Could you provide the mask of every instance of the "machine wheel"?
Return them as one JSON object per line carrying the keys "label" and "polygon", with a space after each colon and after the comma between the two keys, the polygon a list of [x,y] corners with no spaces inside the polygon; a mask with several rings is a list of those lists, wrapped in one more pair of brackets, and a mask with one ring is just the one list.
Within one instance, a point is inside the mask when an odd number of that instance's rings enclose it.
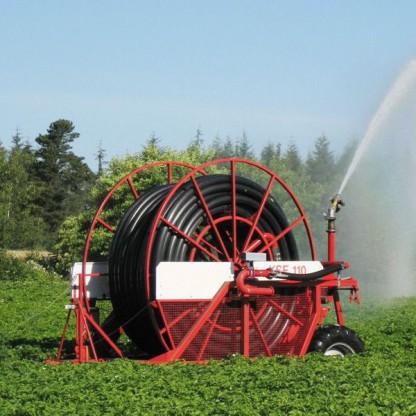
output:
{"label": "machine wheel", "polygon": [[328,356],[344,356],[364,352],[364,343],[354,331],[343,326],[335,325],[327,325],[317,329],[312,339],[308,352],[318,352]]}

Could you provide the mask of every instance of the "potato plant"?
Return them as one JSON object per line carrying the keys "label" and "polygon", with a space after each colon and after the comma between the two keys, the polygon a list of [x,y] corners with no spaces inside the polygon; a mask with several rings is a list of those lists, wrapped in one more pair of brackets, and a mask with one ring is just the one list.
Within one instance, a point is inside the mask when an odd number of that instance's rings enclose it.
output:
{"label": "potato plant", "polygon": [[78,365],[68,364],[53,366],[45,364],[45,360],[56,352],[66,314],[63,307],[68,301],[68,282],[31,265],[37,270],[25,277],[0,279],[0,414],[5,415],[295,415],[416,415],[416,297],[410,297],[388,301],[372,300],[364,295],[363,306],[345,307],[348,326],[355,329],[366,343],[366,353],[342,358],[310,354],[302,358],[280,356],[250,360],[237,355],[221,361],[211,361],[205,365],[180,362],[156,366],[129,360],[115,360],[107,363]]}

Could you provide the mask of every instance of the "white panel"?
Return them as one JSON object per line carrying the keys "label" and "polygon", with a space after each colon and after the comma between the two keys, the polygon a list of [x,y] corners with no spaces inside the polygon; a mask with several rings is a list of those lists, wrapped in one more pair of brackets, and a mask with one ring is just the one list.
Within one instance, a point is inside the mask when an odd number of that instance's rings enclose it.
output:
{"label": "white panel", "polygon": [[195,299],[208,300],[213,298],[225,281],[234,281],[234,270],[233,263],[223,262],[162,262],[157,266],[156,273],[156,299],[161,300],[188,300]]}
{"label": "white panel", "polygon": [[[108,275],[108,262],[86,262],[86,275],[85,280],[87,288],[87,298],[105,299],[109,299],[110,295]],[[70,272],[72,297],[78,297],[78,292],[79,276],[82,272],[82,262],[77,262],[73,264]],[[91,275],[99,274],[99,276],[91,276]]]}

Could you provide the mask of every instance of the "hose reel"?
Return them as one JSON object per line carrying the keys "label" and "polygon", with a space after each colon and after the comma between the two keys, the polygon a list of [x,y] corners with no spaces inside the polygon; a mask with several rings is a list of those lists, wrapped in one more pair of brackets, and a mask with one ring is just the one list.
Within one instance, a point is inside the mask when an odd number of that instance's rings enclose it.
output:
{"label": "hose reel", "polygon": [[[78,362],[99,361],[110,352],[112,356],[124,357],[123,352],[117,341],[120,328],[151,362],[164,362],[180,359],[192,361],[223,358],[236,352],[249,357],[282,354],[302,355],[306,353],[315,329],[323,318],[325,309],[319,305],[321,296],[331,294],[333,289],[343,287],[356,289],[356,282],[351,278],[340,282],[319,270],[332,270],[316,260],[314,243],[308,219],[296,196],[281,178],[267,168],[247,160],[230,158],[212,161],[196,167],[180,162],[155,162],[136,169],[125,176],[109,191],[95,214],[86,239],[82,269],[73,276],[71,303],[68,307],[68,315],[56,361],[60,360],[70,312],[75,311],[77,322],[75,357]],[[98,307],[96,303],[110,299],[113,308],[105,321],[100,323],[94,314]],[[108,256],[96,263],[96,246],[105,251],[103,236],[107,232]],[[337,312],[341,325],[343,320],[337,297]],[[290,281],[291,272],[304,277]]]}
{"label": "hose reel", "polygon": [[[298,260],[299,254],[293,231],[300,224],[304,226],[310,246],[311,257],[314,258],[313,242],[308,222],[304,213],[292,191],[274,173],[252,162],[235,159],[227,159],[208,163],[191,171],[176,182],[154,186],[140,193],[140,197],[128,208],[118,225],[113,237],[109,255],[109,277],[111,300],[115,315],[126,333],[139,348],[150,356],[156,356],[175,347],[185,330],[175,330],[173,322],[182,314],[189,314],[189,308],[195,308],[195,317],[206,307],[207,301],[178,303],[175,310],[169,315],[171,307],[158,300],[155,293],[156,267],[162,262],[231,262],[236,274],[243,266],[242,252],[251,251],[265,252],[268,260]],[[209,343],[227,345],[233,352],[234,344],[238,344],[239,318],[236,314],[239,302],[231,292],[211,332]],[[274,334],[268,342],[273,344],[288,325],[288,318],[277,311],[263,305],[258,312],[268,326],[267,333]],[[275,186],[284,189],[299,212],[297,220],[290,223],[280,205],[272,194]],[[254,170],[261,170],[265,186],[236,173],[240,166]],[[189,317],[180,324],[188,327],[193,324]],[[293,297],[286,307],[292,310],[296,301]],[[209,174],[211,169],[229,172]],[[172,276],[180,286],[180,276]]]}
{"label": "hose reel", "polygon": [[[122,219],[114,236],[109,257],[109,269],[111,298],[114,310],[120,322],[128,322],[123,327],[129,337],[143,350],[153,355],[163,352],[163,343],[160,339],[160,319],[155,308],[149,306],[155,299],[155,267],[162,262],[215,261],[219,262],[232,260],[235,264],[241,264],[241,255],[253,242],[259,242],[262,249],[267,243],[265,235],[277,236],[290,225],[278,203],[271,198],[267,199],[255,226],[253,222],[265,192],[261,186],[246,178],[235,175],[234,184],[231,175],[206,175],[185,182],[171,195],[166,204],[167,196],[172,189],[173,185],[152,188],[133,204]],[[265,250],[270,261],[277,257],[283,260],[298,260],[297,246],[292,232],[288,232],[272,246]],[[246,239],[253,227],[251,241]],[[156,213],[164,201],[162,212]],[[146,258],[150,267],[146,271]],[[235,219],[232,213],[235,208]]]}

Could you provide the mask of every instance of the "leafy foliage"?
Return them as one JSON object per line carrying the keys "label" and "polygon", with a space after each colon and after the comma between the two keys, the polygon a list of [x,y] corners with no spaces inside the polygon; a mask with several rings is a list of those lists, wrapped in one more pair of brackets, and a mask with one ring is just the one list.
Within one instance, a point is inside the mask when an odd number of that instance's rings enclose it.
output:
{"label": "leafy foliage", "polygon": [[16,249],[23,248],[33,248],[42,247],[45,243],[45,226],[43,220],[39,215],[35,201],[40,195],[41,190],[33,174],[35,159],[31,146],[27,143],[23,144],[19,131],[12,137],[13,145],[10,151],[0,148],[0,172],[2,180],[0,184],[0,246]]}
{"label": "leafy foliage", "polygon": [[[120,158],[113,158],[97,180],[90,193],[90,200],[89,205],[93,207],[74,216],[69,216],[63,223],[59,230],[58,239],[55,249],[57,260],[57,271],[64,274],[73,262],[82,259],[85,240],[96,210],[100,205],[109,191],[126,175],[134,170],[149,164],[165,161],[176,161],[196,166],[211,160],[213,156],[213,151],[202,148],[199,144],[191,143],[185,151],[176,151],[160,147],[156,140],[151,139],[140,153],[128,155]],[[126,183],[114,193],[101,217],[107,223],[116,228],[124,213],[134,201],[134,194]],[[166,164],[151,169],[145,170],[138,175],[132,178],[134,187],[141,193],[156,185],[167,183],[168,178]],[[94,232],[94,236],[90,250],[90,260],[106,259],[111,241],[112,235],[109,231],[102,227],[98,227]],[[172,181],[176,182],[189,171],[188,167],[174,166],[172,172]]]}
{"label": "leafy foliage", "polygon": [[36,140],[38,146],[35,150],[28,142],[23,143],[19,131],[12,137],[12,148],[8,151],[0,145],[0,172],[2,179],[0,186],[0,247],[12,249],[39,249],[52,246],[58,227],[69,213],[73,214],[79,212],[83,207],[85,200],[83,196],[89,190],[89,185],[95,177],[87,165],[71,151],[71,144],[80,134],[75,133],[73,123],[67,120],[58,120],[51,124],[46,134],[38,136]]}
{"label": "leafy foliage", "polygon": [[[233,356],[226,360],[210,362],[206,365],[177,363],[157,366],[126,360],[117,360],[101,364],[48,366],[44,360],[56,352],[65,316],[63,306],[68,296],[68,283],[43,272],[29,279],[0,280],[0,369],[0,403],[2,415],[76,414],[107,415],[168,415],[172,414],[219,415],[306,415],[412,415],[416,413],[416,406],[414,401],[416,360],[416,298],[398,299],[382,304],[366,299],[363,306],[345,305],[348,326],[354,328],[365,341],[367,353],[361,355],[338,358],[312,354],[302,358],[276,357],[247,360],[240,356]],[[72,322],[69,337],[74,337]]]}
{"label": "leafy foliage", "polygon": [[24,261],[16,257],[7,254],[4,250],[0,250],[0,281],[12,281],[35,280],[40,277],[47,275],[49,276],[46,268],[36,261],[39,257],[35,255],[29,258]]}
{"label": "leafy foliage", "polygon": [[[211,146],[205,146],[202,132],[198,129],[195,137],[185,150],[180,151],[161,146],[158,138],[153,135],[139,153],[112,158],[108,163],[104,161],[105,151],[99,147],[99,173],[96,177],[81,159],[71,151],[72,144],[79,136],[72,121],[62,119],[51,123],[45,134],[40,134],[36,139],[36,147],[22,143],[18,131],[13,139],[14,146],[8,151],[0,145],[0,172],[4,180],[0,185],[0,247],[8,248],[53,249],[55,253],[57,271],[64,275],[73,261],[82,259],[86,235],[95,212],[110,189],[125,175],[133,170],[150,163],[164,160],[179,161],[195,166],[211,160],[226,157],[237,157],[257,161],[252,146],[245,132],[234,140],[229,137],[224,140],[216,137]],[[335,183],[339,180],[339,170],[327,137],[322,136],[316,140],[314,149],[304,163],[297,147],[293,142],[283,151],[280,142],[269,143],[259,151],[260,162],[280,176],[294,191],[305,210],[313,229],[318,249],[318,257],[325,257],[325,235],[320,215],[326,207]],[[101,218],[113,226],[117,225],[126,209],[135,200],[127,184],[114,197]],[[133,178],[133,184],[140,192],[144,192],[152,186],[166,182],[166,173],[162,168]],[[90,250],[91,260],[106,258],[110,240],[109,234],[104,228],[95,231],[93,245]],[[282,207],[290,222],[297,219],[298,213],[292,201],[276,187],[271,194]],[[268,177],[243,166],[238,168],[238,174],[249,177],[264,186],[268,184]],[[302,254],[308,245],[301,227],[294,230]],[[344,168],[351,156],[351,149],[347,149],[338,160]],[[175,168],[174,182],[187,172],[185,168]]]}
{"label": "leafy foliage", "polygon": [[[84,244],[90,223],[96,209],[113,186],[125,175],[142,166],[159,161],[179,161],[195,166],[217,158],[226,157],[245,157],[256,161],[245,133],[234,145],[229,137],[224,143],[219,138],[215,139],[212,147],[203,148],[200,132],[184,151],[177,151],[170,148],[161,147],[157,138],[151,137],[140,153],[113,158],[102,172],[91,190],[88,204],[91,208],[66,219],[60,228],[55,249],[57,257],[57,271],[64,274],[73,262],[82,259]],[[303,163],[295,144],[291,143],[286,152],[282,154],[280,144],[269,144],[261,154],[262,162],[283,179],[294,191],[311,220],[313,231],[318,235],[317,242],[318,252],[321,257],[325,251],[325,235],[322,231],[321,213],[323,201],[330,198],[326,194],[328,177],[334,180],[334,162],[332,153],[329,149],[329,143],[326,137],[317,138],[315,151],[312,157],[316,165],[328,159],[328,163],[324,170],[326,177],[319,179],[320,170],[315,172],[313,180]],[[112,197],[111,201],[101,218],[115,228],[128,207],[134,200],[132,193],[128,186],[124,186]],[[166,183],[166,171],[162,169],[152,169],[133,178],[134,186],[143,193],[152,186]],[[90,250],[91,260],[105,259],[108,253],[111,236],[105,229],[96,229]],[[297,208],[291,199],[276,186],[271,194],[282,207],[290,222],[296,220],[299,215]],[[249,166],[240,165],[237,174],[247,177],[266,187],[269,179],[267,175],[257,172]],[[294,230],[301,253],[309,257],[309,245],[303,227]],[[188,169],[176,169],[173,180],[174,182],[187,173]],[[312,165],[312,158],[308,161]]]}

